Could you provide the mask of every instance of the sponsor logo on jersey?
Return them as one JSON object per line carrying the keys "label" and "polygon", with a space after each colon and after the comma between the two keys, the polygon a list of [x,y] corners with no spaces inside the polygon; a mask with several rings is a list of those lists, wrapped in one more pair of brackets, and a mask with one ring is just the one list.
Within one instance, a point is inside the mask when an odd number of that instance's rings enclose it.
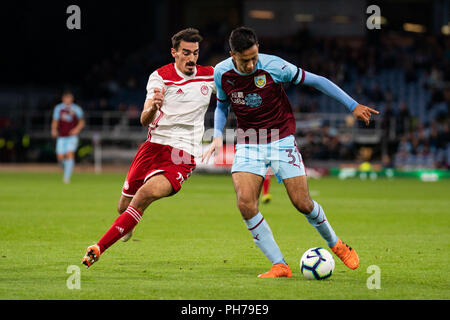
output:
{"label": "sponsor logo on jersey", "polygon": [[266,76],[264,75],[260,75],[262,76],[255,76],[254,78],[254,82],[256,86],[256,87],[261,88],[263,88],[266,84]]}
{"label": "sponsor logo on jersey", "polygon": [[126,191],[127,190],[129,189],[129,185],[128,181],[125,181],[123,187]]}
{"label": "sponsor logo on jersey", "polygon": [[260,106],[262,102],[262,97],[255,93],[250,93],[252,94],[248,94],[245,98],[245,104],[250,107],[255,108]]}
{"label": "sponsor logo on jersey", "polygon": [[237,104],[245,105],[246,103],[246,102],[244,98],[244,93],[242,92],[232,92],[231,95],[231,99],[232,103]]}
{"label": "sponsor logo on jersey", "polygon": [[61,112],[61,116],[60,116],[62,121],[68,122],[72,122],[74,118],[75,114],[75,112],[70,109],[68,110],[64,110]]}
{"label": "sponsor logo on jersey", "polygon": [[184,94],[183,90],[182,90],[180,87],[176,93],[177,94]]}

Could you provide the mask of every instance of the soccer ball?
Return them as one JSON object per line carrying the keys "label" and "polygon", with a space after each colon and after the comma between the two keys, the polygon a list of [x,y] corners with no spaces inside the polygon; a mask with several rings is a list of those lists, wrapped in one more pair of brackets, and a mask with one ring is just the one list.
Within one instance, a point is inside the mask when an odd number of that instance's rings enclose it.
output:
{"label": "soccer ball", "polygon": [[319,280],[325,279],[331,276],[335,267],[335,263],[332,255],[326,250],[319,247],[308,249],[303,255],[300,260],[300,266],[301,272],[307,279],[312,280],[314,279]]}

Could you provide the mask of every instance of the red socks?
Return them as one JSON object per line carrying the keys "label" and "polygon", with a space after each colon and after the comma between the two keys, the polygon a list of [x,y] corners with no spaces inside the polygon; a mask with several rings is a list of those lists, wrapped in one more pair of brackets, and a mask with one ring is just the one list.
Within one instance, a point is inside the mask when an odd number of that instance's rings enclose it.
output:
{"label": "red socks", "polygon": [[122,237],[132,230],[138,223],[142,217],[142,213],[130,205],[125,212],[122,213],[115,221],[111,227],[104,235],[97,244],[100,248],[100,252],[102,253]]}
{"label": "red socks", "polygon": [[264,180],[263,183],[263,195],[267,194],[269,191],[271,179],[271,176],[270,175],[266,175]]}

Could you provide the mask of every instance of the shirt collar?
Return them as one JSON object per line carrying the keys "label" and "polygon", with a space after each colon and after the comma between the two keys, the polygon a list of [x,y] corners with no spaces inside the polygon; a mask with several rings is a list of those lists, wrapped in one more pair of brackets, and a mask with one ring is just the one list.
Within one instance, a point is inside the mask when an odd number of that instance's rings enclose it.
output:
{"label": "shirt collar", "polygon": [[178,75],[183,78],[187,79],[191,79],[195,77],[197,72],[197,65],[195,68],[193,75],[187,76],[189,75],[187,75],[182,72],[177,68],[176,63],[174,63],[174,67]]}

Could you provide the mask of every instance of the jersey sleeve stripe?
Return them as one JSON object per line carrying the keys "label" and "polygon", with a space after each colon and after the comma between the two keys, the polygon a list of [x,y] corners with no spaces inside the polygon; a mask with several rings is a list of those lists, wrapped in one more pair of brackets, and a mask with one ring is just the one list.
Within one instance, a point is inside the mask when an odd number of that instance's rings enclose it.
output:
{"label": "jersey sleeve stripe", "polygon": [[301,79],[299,83],[300,84],[302,84],[305,78],[305,72],[302,68],[302,74]]}

